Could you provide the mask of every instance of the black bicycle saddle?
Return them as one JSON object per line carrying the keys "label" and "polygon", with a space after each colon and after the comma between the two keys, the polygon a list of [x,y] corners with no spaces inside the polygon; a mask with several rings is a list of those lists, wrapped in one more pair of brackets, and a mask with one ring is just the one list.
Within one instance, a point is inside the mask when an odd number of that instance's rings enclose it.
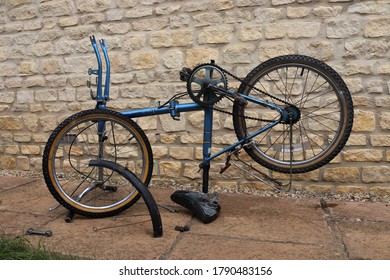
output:
{"label": "black bicycle saddle", "polygon": [[179,190],[174,192],[171,196],[171,200],[176,203],[186,208],[194,214],[201,221],[206,224],[211,222],[215,220],[218,216],[221,208],[215,195],[210,195],[205,193],[182,190]]}

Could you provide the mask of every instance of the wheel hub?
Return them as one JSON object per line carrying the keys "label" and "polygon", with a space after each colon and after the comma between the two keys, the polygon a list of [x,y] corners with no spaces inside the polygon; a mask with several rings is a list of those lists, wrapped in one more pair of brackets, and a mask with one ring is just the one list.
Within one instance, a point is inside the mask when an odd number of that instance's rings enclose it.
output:
{"label": "wheel hub", "polygon": [[301,112],[299,108],[293,105],[290,105],[284,108],[286,114],[282,122],[284,124],[293,124],[297,123],[300,119],[301,115]]}

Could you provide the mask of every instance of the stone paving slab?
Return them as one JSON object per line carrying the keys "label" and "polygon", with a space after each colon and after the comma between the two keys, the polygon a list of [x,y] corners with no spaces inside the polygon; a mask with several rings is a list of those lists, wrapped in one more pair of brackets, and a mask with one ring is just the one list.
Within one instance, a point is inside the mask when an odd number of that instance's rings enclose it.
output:
{"label": "stone paving slab", "polygon": [[[333,201],[328,202],[320,199],[266,197],[238,194],[219,194],[221,209],[220,218],[209,224],[204,224],[199,221],[186,209],[174,204],[170,199],[171,190],[159,189],[150,189],[159,206],[162,218],[164,234],[162,238],[152,238],[152,225],[145,205],[141,200],[131,208],[114,217],[99,219],[91,219],[76,215],[73,223],[65,223],[64,218],[68,210],[61,207],[53,211],[47,210],[57,204],[47,189],[42,179],[0,176],[0,233],[23,235],[28,228],[49,229],[53,231],[53,237],[25,236],[32,243],[53,250],[90,259],[254,259],[386,259],[390,259],[390,216],[388,203],[372,203]],[[175,230],[175,226],[189,226],[189,231],[181,232]],[[167,211],[162,205],[170,207],[177,212]]]}

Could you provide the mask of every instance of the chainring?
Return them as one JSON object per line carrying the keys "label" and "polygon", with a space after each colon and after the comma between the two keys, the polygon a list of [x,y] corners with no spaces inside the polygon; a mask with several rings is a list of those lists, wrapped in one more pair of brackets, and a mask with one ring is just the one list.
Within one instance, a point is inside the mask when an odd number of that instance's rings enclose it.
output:
{"label": "chainring", "polygon": [[226,77],[223,71],[219,67],[212,63],[205,64],[201,64],[194,68],[187,82],[187,91],[192,100],[203,107],[207,107],[212,106],[223,98],[224,95],[219,93],[214,89],[209,87],[209,85],[219,87],[224,90],[227,90],[228,86],[228,82]]}

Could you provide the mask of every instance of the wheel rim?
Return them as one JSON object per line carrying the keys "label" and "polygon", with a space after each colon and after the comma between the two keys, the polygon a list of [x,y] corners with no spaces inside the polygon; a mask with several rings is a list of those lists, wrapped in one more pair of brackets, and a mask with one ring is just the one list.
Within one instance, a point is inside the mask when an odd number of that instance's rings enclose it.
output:
{"label": "wheel rim", "polygon": [[[126,128],[123,120],[113,116],[101,115],[87,116],[68,124],[56,138],[48,160],[52,171],[50,175],[55,188],[64,201],[73,207],[82,211],[100,213],[117,210],[127,204],[138,195],[138,191],[126,180],[108,169],[87,166],[90,160],[99,158],[99,151],[104,154],[100,155],[106,160],[112,161],[127,167],[135,173],[141,180],[145,181],[147,177],[148,160],[147,153],[140,144],[141,138],[137,131]],[[105,130],[103,147],[99,149],[99,142],[97,134],[98,124],[105,120]]]}
{"label": "wheel rim", "polygon": [[[264,70],[251,80],[251,84],[264,91],[274,94],[281,99],[291,104],[289,108],[298,108],[300,116],[294,116],[292,124],[285,122],[278,125],[254,139],[258,144],[252,148],[252,152],[267,162],[286,168],[291,166],[295,168],[308,166],[319,159],[328,156],[339,141],[346,125],[345,102],[341,90],[333,80],[325,76],[316,68],[306,64],[291,63],[280,66],[274,66]],[[246,114],[261,116],[265,119],[272,118],[276,120],[281,116],[278,114],[265,112],[263,107],[259,111],[249,107],[245,108]],[[249,135],[252,130],[258,129],[259,124],[251,124],[242,119]],[[245,94],[262,95],[247,88]],[[278,101],[274,101],[275,106],[287,107]],[[290,126],[293,130],[292,144],[290,144]],[[295,115],[298,111],[294,110]]]}

